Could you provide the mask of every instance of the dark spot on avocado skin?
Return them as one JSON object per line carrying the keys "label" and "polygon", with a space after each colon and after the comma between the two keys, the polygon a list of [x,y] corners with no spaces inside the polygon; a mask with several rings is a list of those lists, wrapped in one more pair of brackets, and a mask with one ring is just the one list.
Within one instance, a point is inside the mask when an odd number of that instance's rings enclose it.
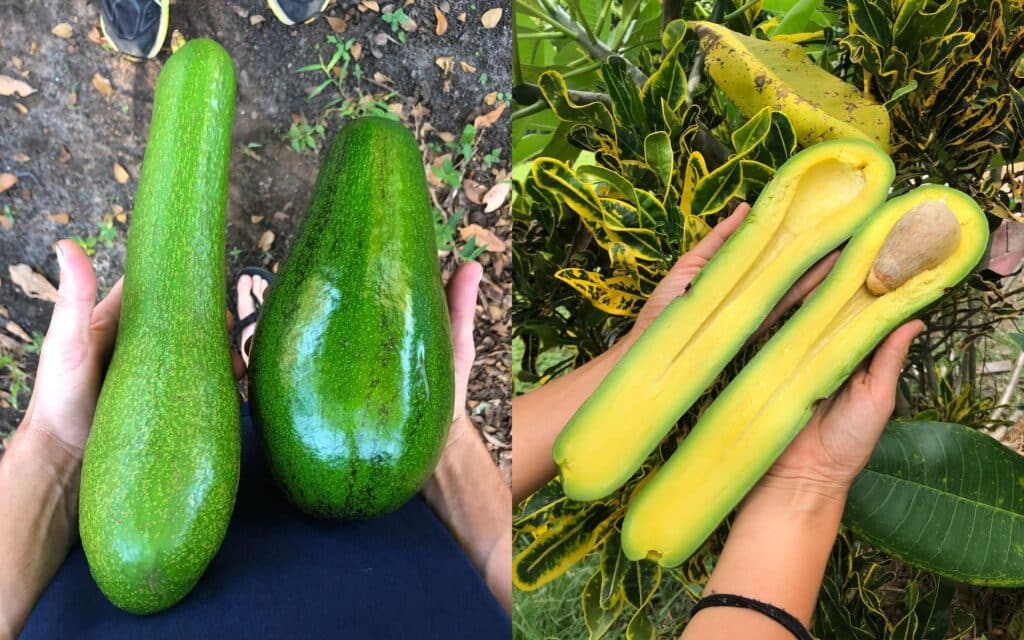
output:
{"label": "dark spot on avocado skin", "polygon": [[758,93],[763,93],[764,87],[769,81],[765,74],[759,74],[755,76],[754,81],[755,88]]}

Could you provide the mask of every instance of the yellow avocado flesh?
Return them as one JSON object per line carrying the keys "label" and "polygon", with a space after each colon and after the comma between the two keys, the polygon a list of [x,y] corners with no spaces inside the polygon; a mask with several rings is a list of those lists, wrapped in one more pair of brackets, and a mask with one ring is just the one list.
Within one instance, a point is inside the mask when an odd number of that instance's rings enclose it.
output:
{"label": "yellow avocado flesh", "polygon": [[[772,464],[811,417],[814,403],[834,392],[888,333],[912,315],[941,297],[944,292],[971,272],[987,247],[988,229],[986,218],[972,199],[953,189],[929,184],[886,203],[852,239],[828,277],[807,302],[762,349],[706,411],[672,457],[637,494],[627,512],[622,531],[622,548],[629,559],[652,559],[667,567],[678,565],[692,555]],[[960,226],[960,243],[940,265],[919,273],[888,293],[877,296],[867,291],[865,280],[890,231],[906,212],[927,201],[941,201],[955,214]]]}
{"label": "yellow avocado flesh", "polygon": [[819,144],[796,155],[778,171],[740,227],[701,272],[685,295],[675,300],[642,335],[562,431],[553,447],[553,457],[560,470],[565,495],[575,500],[594,500],[609,495],[626,481],[721,371],[800,275],[825,254],[847,239],[864,219],[883,202],[893,176],[891,160],[877,147],[864,141],[846,140]]}

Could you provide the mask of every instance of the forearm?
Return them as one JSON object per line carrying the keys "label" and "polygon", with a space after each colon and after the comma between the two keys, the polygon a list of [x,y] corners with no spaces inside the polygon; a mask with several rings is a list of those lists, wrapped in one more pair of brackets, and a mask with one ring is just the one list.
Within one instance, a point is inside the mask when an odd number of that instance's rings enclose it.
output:
{"label": "forearm", "polygon": [[452,426],[461,430],[460,436],[450,441],[439,465],[423,489],[424,496],[442,521],[451,532],[472,563],[484,578],[490,590],[506,610],[511,613],[511,494],[500,472],[494,464],[486,447],[468,418],[464,416],[457,419],[467,422]]}
{"label": "forearm", "polygon": [[579,368],[536,389],[513,399],[512,406],[513,423],[512,427],[513,453],[512,491],[515,502],[519,502],[555,476],[557,472],[551,453],[553,443],[558,435],[576,412],[597,388],[628,348],[631,338],[626,336],[607,351]]}
{"label": "forearm", "polygon": [[0,538],[3,542],[0,558],[0,638],[16,637],[39,596],[53,577],[64,560],[77,534],[78,494],[80,475],[80,452],[73,451],[40,429],[22,427],[14,436],[0,462]]}
{"label": "forearm", "polygon": [[[705,588],[704,594],[725,593],[743,596],[774,605],[797,617],[805,626],[809,626],[817,599],[829,554],[837,534],[845,500],[845,489],[809,481],[780,481],[768,478],[752,490],[737,513],[722,554]],[[683,639],[698,638],[712,640],[716,638],[755,637],[767,640],[791,640],[792,636],[778,623],[759,613],[731,607],[710,607],[697,613],[683,634]]]}

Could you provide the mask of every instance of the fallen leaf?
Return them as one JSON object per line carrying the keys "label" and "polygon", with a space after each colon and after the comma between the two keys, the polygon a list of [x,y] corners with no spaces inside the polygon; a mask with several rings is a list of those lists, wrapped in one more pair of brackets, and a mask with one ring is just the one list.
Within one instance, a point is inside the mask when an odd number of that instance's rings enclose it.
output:
{"label": "fallen leaf", "polygon": [[15,102],[14,105],[17,110],[22,114],[27,114],[28,112],[28,108],[23,104],[19,102]]}
{"label": "fallen leaf", "polygon": [[69,214],[65,213],[53,213],[49,215],[49,219],[53,222],[63,225],[68,224],[70,220]]}
{"label": "fallen leaf", "polygon": [[465,23],[467,18],[467,14],[465,12],[461,12],[457,17],[457,20],[460,22]]}
{"label": "fallen leaf", "polygon": [[437,5],[434,5],[434,12],[436,21],[435,34],[438,36],[442,36],[448,31],[448,24],[447,19],[443,12],[439,9]]}
{"label": "fallen leaf", "polygon": [[179,30],[175,29],[172,33],[170,41],[170,45],[172,54],[182,47],[186,42],[186,40],[184,36]]}
{"label": "fallen leaf", "polygon": [[447,74],[451,72],[453,67],[453,56],[440,56],[435,59],[435,64],[441,68],[443,72]]}
{"label": "fallen leaf", "polygon": [[235,14],[244,19],[249,17],[249,12],[245,9],[238,5],[232,4],[231,8]]}
{"label": "fallen leaf", "polygon": [[118,184],[124,184],[128,182],[130,178],[128,171],[119,163],[115,162],[113,166],[113,173],[115,180]]}
{"label": "fallen leaf", "polygon": [[500,102],[493,110],[485,114],[476,117],[474,121],[474,127],[478,130],[492,126],[501,116],[505,109],[505,102]]}
{"label": "fallen leaf", "polygon": [[78,99],[78,95],[77,90],[72,90],[68,95],[64,103],[66,107],[71,108],[77,105]]}
{"label": "fallen leaf", "polygon": [[98,27],[93,26],[90,30],[86,38],[91,42],[98,45],[103,45],[104,43],[103,38]]}
{"label": "fallen leaf", "polygon": [[119,213],[117,213],[114,217],[117,221],[123,224],[127,223],[127,213],[123,212]]}
{"label": "fallen leaf", "polygon": [[404,113],[404,106],[398,102],[388,104],[388,111],[396,115],[400,120],[403,119]]}
{"label": "fallen leaf", "polygon": [[269,251],[272,246],[275,239],[275,235],[273,231],[267,228],[261,235],[258,241],[258,246],[260,250],[265,252]]}
{"label": "fallen leaf", "polygon": [[483,204],[483,200],[484,194],[488,191],[487,187],[469,178],[463,180],[462,186],[463,190],[470,202],[478,205]]}
{"label": "fallen leaf", "polygon": [[416,32],[418,28],[418,24],[411,18],[399,24],[404,31],[409,32]]}
{"label": "fallen leaf", "polygon": [[474,223],[466,226],[460,229],[460,235],[463,241],[468,241],[470,238],[475,236],[475,243],[479,246],[486,246],[488,252],[503,253],[506,249],[506,245],[500,238],[491,231],[480,226]]}
{"label": "fallen leaf", "polygon": [[350,53],[355,60],[360,60],[362,55],[362,44],[359,42],[354,42],[351,46],[349,50]]}
{"label": "fallen leaf", "polygon": [[263,220],[265,216],[261,215],[254,215],[250,217],[250,222],[253,224],[257,224]]}
{"label": "fallen leaf", "polygon": [[26,343],[32,343],[32,337],[19,325],[13,321],[8,320],[5,325],[5,329],[10,333]]}
{"label": "fallen leaf", "polygon": [[6,75],[0,74],[0,96],[10,96],[15,95],[21,97],[26,97],[36,92],[36,90],[28,84],[23,81],[10,77]]}
{"label": "fallen leaf", "polygon": [[497,92],[492,92],[485,95],[484,99],[484,103],[489,106],[493,106],[497,100]]}
{"label": "fallen leaf", "polygon": [[329,26],[334,33],[339,34],[343,33],[347,30],[348,24],[344,19],[332,16],[324,16]]}
{"label": "fallen leaf", "polygon": [[495,28],[502,18],[503,12],[503,8],[497,7],[499,8],[494,8],[487,11],[481,16],[481,24],[487,29],[491,29]]}
{"label": "fallen leaf", "polygon": [[489,213],[494,211],[501,207],[507,200],[511,192],[511,184],[508,182],[501,182],[492,186],[483,197],[483,200],[486,205],[485,212]]}
{"label": "fallen leaf", "polygon": [[452,132],[440,131],[436,134],[442,141],[446,143],[450,143],[455,140],[455,136]]}
{"label": "fallen leaf", "polygon": [[16,265],[9,265],[8,269],[12,282],[24,291],[24,293],[30,297],[52,302],[56,302],[57,294],[56,288],[43,276],[32,270],[32,268],[25,264],[18,264]]}
{"label": "fallen leaf", "polygon": [[9,318],[9,312],[6,306],[0,305],[0,317],[7,318]]}
{"label": "fallen leaf", "polygon": [[391,78],[380,72],[374,72],[373,77],[374,82],[381,84],[391,84],[394,82]]}
{"label": "fallen leaf", "polygon": [[460,61],[460,66],[464,72],[469,73],[475,73],[477,69],[472,65],[464,61]]}
{"label": "fallen leaf", "polygon": [[30,157],[26,154],[19,152],[15,152],[12,157],[16,162],[23,163],[30,161]]}
{"label": "fallen leaf", "polygon": [[13,56],[11,59],[12,64],[17,70],[22,71],[23,59],[17,56]]}
{"label": "fallen leaf", "polygon": [[258,14],[254,14],[249,17],[249,22],[251,26],[255,26],[260,24],[265,21],[265,16]]}
{"label": "fallen leaf", "polygon": [[67,22],[56,25],[51,31],[51,33],[56,36],[63,39],[68,39],[72,37],[73,33],[73,27]]}
{"label": "fallen leaf", "polygon": [[92,84],[97,91],[101,94],[108,97],[112,95],[113,91],[112,85],[108,79],[97,72],[92,78]]}
{"label": "fallen leaf", "polygon": [[18,182],[18,177],[11,173],[0,173],[0,194],[6,191],[12,187]]}
{"label": "fallen leaf", "polygon": [[358,7],[361,12],[366,12],[364,11],[369,10],[380,13],[380,8],[379,3],[374,0],[363,0],[359,3]]}

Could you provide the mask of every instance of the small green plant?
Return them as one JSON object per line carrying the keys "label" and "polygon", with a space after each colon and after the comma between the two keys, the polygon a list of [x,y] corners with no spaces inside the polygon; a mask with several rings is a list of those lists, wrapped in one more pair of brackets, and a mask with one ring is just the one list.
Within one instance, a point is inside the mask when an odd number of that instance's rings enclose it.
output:
{"label": "small green plant", "polygon": [[45,335],[43,333],[36,331],[32,331],[32,342],[28,345],[25,346],[25,351],[30,354],[39,355]]}
{"label": "small green plant", "polygon": [[487,168],[490,168],[499,162],[500,162],[502,148],[496,147],[482,157],[482,161]]}
{"label": "small green plant", "polygon": [[454,189],[460,187],[462,179],[462,172],[454,166],[451,157],[446,157],[440,167],[439,165],[432,168],[433,174],[445,184]]}
{"label": "small green plant", "polygon": [[479,77],[478,80],[480,84],[484,86],[488,84],[490,79],[488,74],[486,72],[482,72]]}
{"label": "small green plant", "polygon": [[285,137],[292,149],[298,153],[308,150],[315,151],[319,148],[319,144],[323,141],[325,134],[325,128],[323,124],[311,125],[305,122],[292,123],[292,124]]}
{"label": "small green plant", "polygon": [[406,41],[406,36],[404,26],[411,22],[411,20],[401,7],[393,11],[381,13],[381,19],[391,27],[391,31],[397,34],[400,42],[404,44]]}
{"label": "small green plant", "polygon": [[487,250],[487,245],[476,245],[476,235],[471,236],[458,253],[460,260],[465,261],[469,261],[474,260]]}
{"label": "small green plant", "polygon": [[29,375],[20,368],[19,364],[11,354],[0,355],[0,370],[7,369],[7,374],[8,388],[10,396],[10,402],[14,409],[19,410],[18,398],[22,391],[30,393],[31,389],[27,382]]}
{"label": "small green plant", "polygon": [[456,248],[455,235],[457,226],[464,216],[465,212],[461,209],[456,209],[454,213],[446,219],[444,215],[439,209],[434,208],[435,232],[435,239],[439,251],[446,252],[452,251]]}
{"label": "small green plant", "polygon": [[80,247],[81,247],[86,254],[90,256],[94,255],[96,246],[98,240],[95,236],[83,237],[78,235],[74,235],[70,239]]}
{"label": "small green plant", "polygon": [[229,254],[231,258],[237,260],[241,254],[242,250],[236,246],[232,248],[229,252]]}
{"label": "small green plant", "polygon": [[118,233],[117,229],[114,225],[113,219],[106,219],[99,222],[97,226],[98,230],[97,238],[98,242],[102,243],[108,250],[114,247],[114,241],[117,237]]}
{"label": "small green plant", "polygon": [[5,204],[2,211],[2,216],[6,219],[7,223],[6,227],[10,227],[15,221],[16,214],[15,210],[10,207],[10,205]]}

